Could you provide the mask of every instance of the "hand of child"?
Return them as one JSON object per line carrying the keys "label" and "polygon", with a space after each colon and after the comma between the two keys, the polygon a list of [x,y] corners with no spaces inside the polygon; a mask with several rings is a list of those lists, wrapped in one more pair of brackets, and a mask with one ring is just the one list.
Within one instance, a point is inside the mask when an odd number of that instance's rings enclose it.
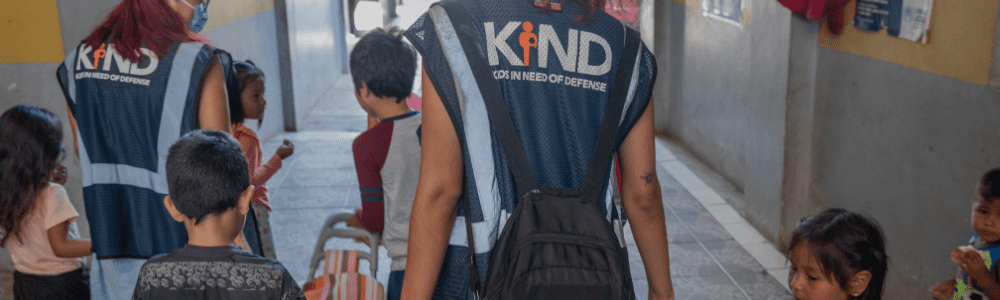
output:
{"label": "hand of child", "polygon": [[960,267],[974,279],[989,278],[989,273],[986,267],[983,255],[979,250],[960,247],[953,251],[952,254],[953,260],[957,261]]}
{"label": "hand of child", "polygon": [[363,210],[359,209],[358,209],[353,216],[352,216],[347,220],[346,221],[346,225],[350,227],[357,228],[363,228],[359,220],[359,217]]}
{"label": "hand of child", "polygon": [[56,167],[54,169],[51,174],[51,182],[63,185],[67,182],[67,168],[59,163],[56,163]]}
{"label": "hand of child", "polygon": [[289,140],[285,139],[282,144],[277,150],[276,154],[282,159],[284,159],[292,155],[294,151],[294,146]]}
{"label": "hand of child", "polygon": [[955,279],[952,279],[947,281],[942,282],[936,286],[931,290],[932,296],[936,300],[942,300],[951,299],[953,295],[954,291]]}
{"label": "hand of child", "polygon": [[354,238],[354,241],[358,243],[363,243],[367,246],[371,246],[371,245],[367,236],[364,236],[360,238]]}

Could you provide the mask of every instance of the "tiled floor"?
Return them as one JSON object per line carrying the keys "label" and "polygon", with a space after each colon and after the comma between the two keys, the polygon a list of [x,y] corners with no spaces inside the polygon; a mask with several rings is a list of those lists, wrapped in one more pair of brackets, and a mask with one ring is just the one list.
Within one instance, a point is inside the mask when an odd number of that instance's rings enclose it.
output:
{"label": "tiled floor", "polygon": [[[659,177],[666,213],[673,283],[677,299],[791,299],[783,283],[770,274],[788,276],[784,257],[741,217],[720,194],[702,179],[710,176],[698,174],[698,167],[677,158],[672,152],[683,151],[674,144],[660,139],[657,143]],[[301,283],[305,282],[308,270],[308,262],[323,222],[331,214],[350,211],[361,205],[351,154],[351,142],[365,128],[365,115],[354,101],[349,81],[346,77],[337,84],[343,96],[318,103],[311,109],[302,132],[283,134],[265,143],[265,152],[275,150],[282,139],[290,139],[296,146],[296,153],[285,162],[283,168],[270,182],[273,210],[271,217],[278,257]],[[644,270],[629,229],[626,228],[634,282],[641,299],[645,298],[647,285]],[[326,243],[327,249],[349,249],[366,250],[363,246],[347,239],[334,239]],[[377,278],[384,283],[388,278],[388,261],[383,248]],[[368,265],[362,262],[361,273],[367,273]]]}

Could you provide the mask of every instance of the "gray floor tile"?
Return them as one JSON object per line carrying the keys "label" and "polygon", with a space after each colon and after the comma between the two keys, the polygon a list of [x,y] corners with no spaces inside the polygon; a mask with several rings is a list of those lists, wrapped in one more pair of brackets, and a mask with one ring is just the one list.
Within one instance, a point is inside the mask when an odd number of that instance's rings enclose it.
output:
{"label": "gray floor tile", "polygon": [[741,245],[734,240],[712,240],[708,241],[703,241],[703,244],[713,256],[729,274],[738,273],[745,273],[749,272],[756,273],[761,273],[766,272],[765,268],[760,265]]}
{"label": "gray floor tile", "polygon": [[677,191],[685,189],[671,174],[666,168],[661,165],[657,164],[657,177],[661,186],[661,191],[665,191],[672,190]]}
{"label": "gray floor tile", "polygon": [[686,190],[663,190],[661,193],[664,204],[670,208],[679,215],[686,214],[693,212],[699,212],[703,211],[707,212],[704,207],[705,206]]}
{"label": "gray floor tile", "polygon": [[725,239],[732,239],[732,236],[715,220],[713,216],[706,211],[702,211],[698,212],[685,214],[678,214],[678,217],[689,230],[694,237],[701,241],[707,241]]}
{"label": "gray floor tile", "polygon": [[307,120],[303,126],[303,130],[316,131],[325,131],[333,129],[362,132],[367,129],[367,120],[365,117],[347,116],[336,116],[336,119],[317,119]]}
{"label": "gray floor tile", "polygon": [[[666,222],[665,226],[667,231],[668,243],[684,243],[695,242],[694,237],[681,221],[667,211],[667,215],[665,216]],[[634,236],[631,227],[631,223],[627,223],[624,229],[624,235],[626,238],[626,242],[629,246],[634,248],[635,244]]]}
{"label": "gray floor tile", "polygon": [[328,208],[361,207],[359,188],[357,187],[338,186],[340,187],[323,186],[319,187],[286,187],[271,196],[271,203],[272,209],[318,208]]}
{"label": "gray floor tile", "polygon": [[782,286],[776,279],[768,275],[766,272],[749,272],[729,273],[736,282],[747,294],[751,299],[758,300],[794,299],[789,291]]}
{"label": "gray floor tile", "polygon": [[352,175],[356,176],[353,156],[349,149],[348,150],[336,151],[332,151],[322,154],[318,153],[314,154],[304,154],[297,158],[301,161],[295,165],[295,168],[299,170],[318,169],[348,169]]}
{"label": "gray floor tile", "polygon": [[[669,244],[670,266],[671,275],[673,278],[680,277],[693,277],[720,276],[725,274],[721,268],[716,264],[704,249],[697,243],[683,243],[681,244]],[[642,264],[641,259],[636,255],[630,255],[631,268],[641,268]]]}
{"label": "gray floor tile", "polygon": [[[636,300],[637,299],[648,299],[648,283],[645,277],[639,278],[633,276],[633,284],[634,290],[637,296]],[[635,274],[634,270],[632,274]]]}
{"label": "gray floor tile", "polygon": [[[674,205],[668,204],[668,205],[681,220],[685,222],[690,222],[700,218],[704,214],[710,214],[700,202],[692,203],[688,201],[675,201]],[[678,195],[678,197],[684,197],[684,195],[694,198],[686,191],[681,191]]]}
{"label": "gray floor tile", "polygon": [[338,168],[334,169],[297,169],[289,173],[282,184],[282,187],[316,187],[339,186],[358,186],[357,176],[354,168]]}
{"label": "gray floor tile", "polygon": [[723,274],[718,276],[686,277],[673,277],[672,280],[675,295],[675,299],[680,300],[732,300],[747,299],[746,297],[732,281],[728,277]]}

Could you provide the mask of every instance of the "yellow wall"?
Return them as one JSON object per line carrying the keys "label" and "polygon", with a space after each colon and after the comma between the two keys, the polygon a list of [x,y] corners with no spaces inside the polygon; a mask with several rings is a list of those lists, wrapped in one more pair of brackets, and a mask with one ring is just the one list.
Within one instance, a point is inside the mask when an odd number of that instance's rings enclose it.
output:
{"label": "yellow wall", "polygon": [[28,1],[4,1],[0,10],[0,63],[42,63],[61,62],[64,58],[62,39],[56,0],[30,0]]}
{"label": "yellow wall", "polygon": [[998,0],[935,0],[932,9],[928,44],[921,44],[890,36],[883,31],[876,33],[863,31],[852,26],[856,3],[852,0],[845,9],[844,32],[839,36],[834,36],[828,29],[825,21],[821,22],[819,37],[819,44],[825,47],[896,63],[918,69],[983,85],[988,85],[989,69],[991,65],[995,24],[997,16]]}
{"label": "yellow wall", "polygon": [[273,9],[274,5],[273,0],[211,0],[209,10],[209,19],[204,30],[209,30],[241,19],[250,16]]}

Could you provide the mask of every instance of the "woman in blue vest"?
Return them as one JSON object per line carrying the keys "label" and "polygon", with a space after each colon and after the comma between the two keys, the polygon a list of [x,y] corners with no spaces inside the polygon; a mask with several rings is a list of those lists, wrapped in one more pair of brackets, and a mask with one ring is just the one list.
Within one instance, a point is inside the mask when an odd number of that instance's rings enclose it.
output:
{"label": "woman in blue vest", "polygon": [[[503,151],[495,140],[479,85],[456,36],[456,30],[475,30],[477,46],[491,67],[538,184],[555,188],[580,187],[596,137],[624,50],[625,30],[622,23],[598,9],[604,5],[601,0],[495,0],[491,1],[455,0],[468,10],[473,24],[460,24],[440,6],[434,6],[405,33],[423,57],[423,144],[420,178],[412,212],[402,299],[471,299],[468,259],[467,226],[464,220],[456,221],[457,211],[464,209],[459,199],[469,199],[475,248],[474,256],[483,280],[486,263],[506,217],[516,206],[515,185]],[[656,178],[652,89],[656,74],[655,58],[645,46],[640,46],[634,63],[628,94],[615,139],[622,172],[622,208],[614,205],[608,192],[610,183],[605,183],[599,204],[609,221],[620,226],[622,215],[627,215],[647,275],[650,299],[673,299],[673,290],[670,277],[668,248],[659,184]]]}
{"label": "woman in blue vest", "polygon": [[87,38],[70,53],[58,70],[57,76],[67,99],[76,150],[81,162],[85,206],[90,226],[95,257],[90,274],[92,299],[130,299],[141,265],[151,256],[174,251],[188,242],[183,224],[173,221],[163,207],[163,198],[168,194],[165,167],[167,150],[182,134],[198,128],[230,131],[229,112],[222,68],[209,46],[198,42],[194,35],[207,22],[207,0],[122,0]]}

